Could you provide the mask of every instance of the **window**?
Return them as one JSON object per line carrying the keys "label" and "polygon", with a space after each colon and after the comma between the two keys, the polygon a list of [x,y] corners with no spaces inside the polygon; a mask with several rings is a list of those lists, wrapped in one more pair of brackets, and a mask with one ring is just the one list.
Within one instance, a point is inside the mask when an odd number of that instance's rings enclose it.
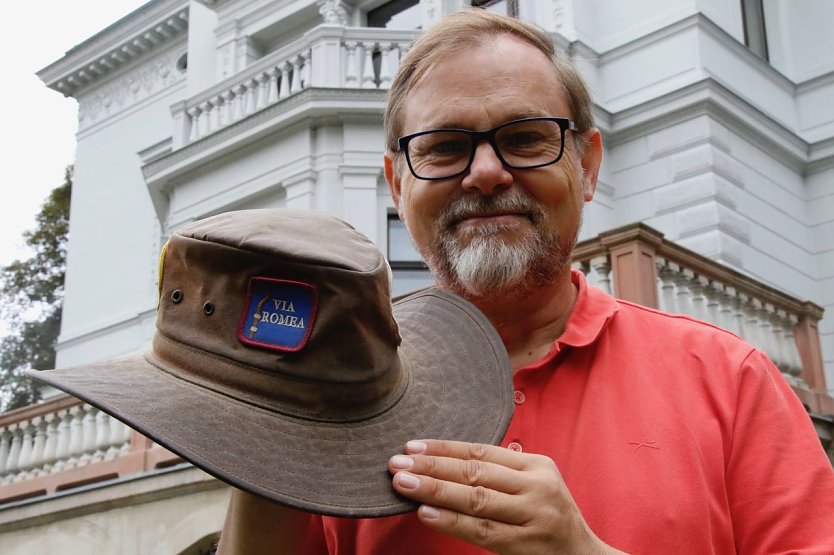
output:
{"label": "window", "polygon": [[421,21],[419,0],[393,0],[367,12],[367,23],[368,27],[388,28],[397,29],[419,29]]}
{"label": "window", "polygon": [[387,222],[388,251],[387,257],[393,272],[394,280],[392,295],[398,295],[432,285],[434,281],[428,269],[413,245],[404,224],[396,214],[389,214]]}
{"label": "window", "polygon": [[472,7],[478,7],[486,9],[493,12],[514,17],[519,17],[518,0],[471,0]]}
{"label": "window", "polygon": [[769,60],[768,53],[764,13],[763,0],[741,0],[742,23],[743,23],[745,45],[753,52],[765,60]]}

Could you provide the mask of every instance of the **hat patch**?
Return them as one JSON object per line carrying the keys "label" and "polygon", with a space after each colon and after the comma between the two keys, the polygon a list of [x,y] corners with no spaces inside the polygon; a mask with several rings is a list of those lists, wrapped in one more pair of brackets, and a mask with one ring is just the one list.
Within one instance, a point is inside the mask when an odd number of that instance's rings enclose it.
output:
{"label": "hat patch", "polygon": [[238,332],[238,339],[245,344],[281,351],[295,352],[301,350],[305,345],[312,330],[317,308],[317,294],[314,285],[299,282],[260,277],[254,277],[249,280],[246,305]]}

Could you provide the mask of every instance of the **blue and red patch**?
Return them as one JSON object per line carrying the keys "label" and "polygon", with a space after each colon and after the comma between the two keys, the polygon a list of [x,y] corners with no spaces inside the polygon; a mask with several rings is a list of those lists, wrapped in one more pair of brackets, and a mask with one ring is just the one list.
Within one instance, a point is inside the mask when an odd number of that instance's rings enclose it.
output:
{"label": "blue and red patch", "polygon": [[246,305],[238,332],[239,340],[245,344],[279,351],[294,352],[301,350],[305,345],[312,330],[317,308],[317,293],[314,286],[306,283],[268,278],[254,277],[249,280]]}

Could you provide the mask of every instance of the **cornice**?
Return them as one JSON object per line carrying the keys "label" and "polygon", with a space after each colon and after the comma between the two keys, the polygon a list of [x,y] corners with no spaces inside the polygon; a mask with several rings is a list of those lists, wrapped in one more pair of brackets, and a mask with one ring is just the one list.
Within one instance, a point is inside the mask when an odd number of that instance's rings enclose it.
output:
{"label": "cornice", "polygon": [[67,96],[72,97],[119,69],[155,50],[187,34],[188,30],[188,0],[156,0],[143,6],[71,49],[60,59],[37,72],[38,77],[49,87]]}
{"label": "cornice", "polygon": [[[707,71],[704,77],[687,85],[635,105],[616,110],[608,101],[595,106],[594,114],[608,144],[612,146],[699,115],[708,115],[763,149],[800,174],[807,175],[834,167],[834,137],[827,137],[817,140],[798,128],[798,124],[778,120],[769,112],[755,105],[735,91],[731,83],[725,83]],[[693,14],[648,34],[599,54],[578,41],[570,44],[566,50],[569,55],[581,52],[579,59],[592,65],[593,71],[599,71],[623,56],[642,49],[663,38],[696,29],[715,40],[747,66],[752,66],[777,90],[791,98],[795,106],[801,95],[820,88],[829,87],[834,79],[834,72],[797,84],[750,51],[703,14]]]}
{"label": "cornice", "polygon": [[771,118],[741,98],[721,83],[708,77],[687,86],[638,105],[611,114],[610,125],[606,138],[609,144],[613,146],[690,119],[699,115],[707,115],[720,122],[734,132],[746,138],[798,172],[804,173],[812,160],[810,156],[811,145],[792,130]]}
{"label": "cornice", "polygon": [[770,117],[740,97],[721,83],[708,77],[688,86],[619,112],[606,114],[605,140],[611,147],[620,144],[701,115],[706,115],[757,146],[801,175],[808,175],[834,168],[834,138],[828,138],[818,141],[808,141],[791,129]]}

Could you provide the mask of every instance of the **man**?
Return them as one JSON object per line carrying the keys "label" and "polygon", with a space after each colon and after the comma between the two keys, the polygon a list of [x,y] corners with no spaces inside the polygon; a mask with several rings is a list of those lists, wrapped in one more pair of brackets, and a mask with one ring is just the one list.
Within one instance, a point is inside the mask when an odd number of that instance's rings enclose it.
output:
{"label": "man", "polygon": [[568,553],[834,553],[834,474],[802,407],[769,359],[734,336],[711,326],[622,302],[586,286],[580,273],[571,272],[569,260],[579,229],[583,204],[593,198],[602,152],[600,133],[592,125],[590,96],[575,70],[555,55],[549,36],[525,24],[483,11],[453,14],[425,32],[406,56],[391,88],[385,123],[387,142],[384,170],[399,214],[440,285],[469,299],[488,316],[502,337],[513,365],[518,405],[502,447],[417,438],[388,462],[395,491],[422,504],[416,513],[376,520],[337,519],[303,514],[235,491],[221,538],[220,553],[503,553],[507,554]]}

